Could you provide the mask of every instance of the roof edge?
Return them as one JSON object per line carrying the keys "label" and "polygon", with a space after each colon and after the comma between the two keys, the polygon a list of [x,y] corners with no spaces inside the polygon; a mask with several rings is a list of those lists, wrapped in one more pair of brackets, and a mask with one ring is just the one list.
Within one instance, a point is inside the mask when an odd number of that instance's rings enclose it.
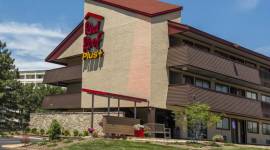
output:
{"label": "roof edge", "polygon": [[176,8],[160,12],[152,14],[148,13],[138,10],[130,8],[123,6],[113,3],[101,0],[95,0],[95,2],[97,2],[108,5],[122,9],[128,11],[140,14],[144,16],[151,17],[149,18],[158,16],[163,15],[174,12],[180,11],[184,8],[182,6],[178,6],[178,8]]}
{"label": "roof edge", "polygon": [[45,59],[46,62],[57,63],[57,64],[61,64],[63,63],[59,63],[55,61],[66,49],[67,48],[82,34],[83,34],[83,21],[81,21],[74,29],[74,30],[69,33],[66,37]]}
{"label": "roof edge", "polygon": [[176,34],[185,31],[185,32],[188,31],[193,32],[199,35],[215,41],[228,46],[239,50],[243,52],[247,53],[265,60],[270,62],[270,57],[267,56],[244,47],[221,38],[211,34],[198,29],[188,25],[168,20],[168,25],[172,27],[172,28],[179,29],[179,32],[175,32],[171,34]]}

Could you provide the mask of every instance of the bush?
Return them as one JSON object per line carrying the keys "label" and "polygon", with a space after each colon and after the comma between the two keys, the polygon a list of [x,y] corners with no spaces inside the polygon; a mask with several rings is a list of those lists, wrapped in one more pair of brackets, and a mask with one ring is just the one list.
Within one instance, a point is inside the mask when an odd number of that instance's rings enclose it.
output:
{"label": "bush", "polygon": [[69,130],[65,130],[64,132],[64,136],[70,136],[70,131]]}
{"label": "bush", "polygon": [[32,128],[31,131],[32,134],[37,134],[37,129],[36,128]]}
{"label": "bush", "polygon": [[78,136],[79,134],[79,132],[76,128],[74,131],[73,129],[73,134],[74,136]]}
{"label": "bush", "polygon": [[58,122],[57,120],[53,120],[48,131],[50,141],[51,140],[55,140],[60,138],[61,132],[61,126]]}
{"label": "bush", "polygon": [[87,131],[83,131],[83,136],[89,136],[89,132]]}
{"label": "bush", "polygon": [[44,129],[40,129],[40,135],[44,136],[43,135],[45,134],[45,130]]}
{"label": "bush", "polygon": [[224,137],[221,135],[216,135],[212,137],[212,140],[215,142],[224,142]]}
{"label": "bush", "polygon": [[28,126],[26,129],[25,127],[25,132],[28,133],[30,132],[30,128]]}

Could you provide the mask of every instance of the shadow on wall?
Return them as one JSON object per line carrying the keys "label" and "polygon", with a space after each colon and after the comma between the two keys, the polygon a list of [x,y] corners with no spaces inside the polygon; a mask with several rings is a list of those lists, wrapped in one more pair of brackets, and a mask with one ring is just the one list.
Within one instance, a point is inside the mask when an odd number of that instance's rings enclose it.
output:
{"label": "shadow on wall", "polygon": [[95,71],[102,68],[103,67],[104,57],[105,56],[95,59],[84,60],[83,67],[83,72],[85,71],[89,72],[90,71]]}

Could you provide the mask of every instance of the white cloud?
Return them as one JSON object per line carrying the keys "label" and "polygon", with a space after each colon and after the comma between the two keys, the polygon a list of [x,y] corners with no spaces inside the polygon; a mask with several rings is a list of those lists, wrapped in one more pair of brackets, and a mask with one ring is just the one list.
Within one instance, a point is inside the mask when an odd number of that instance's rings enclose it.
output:
{"label": "white cloud", "polygon": [[24,23],[10,22],[2,22],[4,23],[0,23],[0,34],[5,34],[22,35],[30,35],[43,36],[48,37],[61,38],[65,37],[65,33],[63,33],[60,29],[56,29],[52,30],[53,29],[47,29],[38,24],[28,24]]}
{"label": "white cloud", "polygon": [[242,10],[247,11],[256,9],[260,2],[260,0],[237,0],[238,9],[239,8]]}
{"label": "white cloud", "polygon": [[11,50],[13,55],[15,58],[15,63],[17,67],[21,70],[30,70],[45,69],[49,69],[59,67],[59,65],[52,64],[44,62],[44,60],[49,53],[56,47],[67,34],[60,29],[45,28],[38,24],[30,24],[14,22],[0,22],[0,40],[1,40],[7,43],[7,47]]}

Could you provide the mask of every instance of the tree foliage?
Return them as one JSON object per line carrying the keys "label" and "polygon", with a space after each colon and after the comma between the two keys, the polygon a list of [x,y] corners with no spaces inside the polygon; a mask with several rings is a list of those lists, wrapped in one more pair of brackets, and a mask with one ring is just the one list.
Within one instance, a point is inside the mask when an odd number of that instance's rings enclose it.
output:
{"label": "tree foliage", "polygon": [[30,118],[30,113],[42,111],[41,105],[43,100],[45,96],[64,93],[64,91],[61,87],[57,87],[42,85],[35,86],[34,84],[29,84],[23,85],[17,80],[19,76],[19,72],[14,63],[15,60],[11,57],[11,52],[6,48],[6,44],[0,41],[0,129],[13,129],[24,128],[27,124]]}
{"label": "tree foliage", "polygon": [[[197,103],[193,103],[184,109],[184,111],[174,111],[175,119],[176,119],[176,123],[183,125],[183,124],[187,124],[188,129],[191,136],[193,140],[197,140],[202,138],[204,136],[202,131],[208,127],[212,127],[214,125],[219,121],[220,121],[220,116],[211,112],[210,111],[210,107],[206,104]],[[186,117],[186,121],[185,119],[182,119]]]}
{"label": "tree foliage", "polygon": [[16,79],[17,79],[19,74],[18,70],[15,66],[14,61],[15,61],[11,56],[11,52],[6,48],[6,44],[0,41],[0,106],[0,114],[0,124],[0,128],[11,128],[15,126],[17,113],[16,112],[17,106],[16,101],[17,93],[17,89],[20,89],[21,85]]}
{"label": "tree foliage", "polygon": [[60,138],[61,132],[61,126],[58,122],[57,120],[53,120],[48,131],[50,141],[51,140],[55,140]]}

